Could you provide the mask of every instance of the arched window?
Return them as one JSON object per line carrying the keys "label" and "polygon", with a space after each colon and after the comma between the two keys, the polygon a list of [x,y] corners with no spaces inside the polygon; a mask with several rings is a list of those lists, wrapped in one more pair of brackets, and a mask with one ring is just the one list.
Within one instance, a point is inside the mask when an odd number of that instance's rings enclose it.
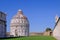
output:
{"label": "arched window", "polygon": [[17,28],[15,31],[15,35],[18,36],[17,32]]}

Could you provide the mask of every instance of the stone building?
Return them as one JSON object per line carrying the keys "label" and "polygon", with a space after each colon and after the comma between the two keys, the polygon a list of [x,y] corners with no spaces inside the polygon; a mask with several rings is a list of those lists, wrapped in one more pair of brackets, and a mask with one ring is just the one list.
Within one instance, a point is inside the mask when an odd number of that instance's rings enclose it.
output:
{"label": "stone building", "polygon": [[17,14],[13,16],[13,17],[10,24],[10,36],[14,37],[23,36],[29,36],[29,22],[26,16],[24,16],[22,10],[18,10]]}
{"label": "stone building", "polygon": [[6,37],[6,14],[5,13],[0,11],[0,39],[2,37]]}
{"label": "stone building", "polygon": [[46,36],[52,36],[52,31],[45,31],[43,35]]}
{"label": "stone building", "polygon": [[56,22],[53,32],[53,36],[55,37],[59,37],[60,39],[60,17],[56,16],[55,20],[56,18]]}
{"label": "stone building", "polygon": [[45,33],[44,31],[44,36],[52,36],[52,29],[50,28],[46,28]]}

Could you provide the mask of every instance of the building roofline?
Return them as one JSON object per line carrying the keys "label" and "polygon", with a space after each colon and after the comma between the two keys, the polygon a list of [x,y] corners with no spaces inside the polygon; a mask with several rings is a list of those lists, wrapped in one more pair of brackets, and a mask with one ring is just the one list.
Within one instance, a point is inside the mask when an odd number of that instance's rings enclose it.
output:
{"label": "building roofline", "polygon": [[60,17],[59,17],[57,22],[56,22],[53,30],[53,32],[60,19]]}
{"label": "building roofline", "polygon": [[5,12],[1,11],[0,12],[1,13],[7,15]]}

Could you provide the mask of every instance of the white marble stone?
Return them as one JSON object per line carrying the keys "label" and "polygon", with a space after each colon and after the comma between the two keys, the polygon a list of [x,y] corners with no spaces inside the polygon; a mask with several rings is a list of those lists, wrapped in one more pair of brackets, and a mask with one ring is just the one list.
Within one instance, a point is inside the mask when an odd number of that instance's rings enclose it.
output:
{"label": "white marble stone", "polygon": [[0,12],[0,39],[2,37],[6,37],[6,15],[2,12]]}
{"label": "white marble stone", "polygon": [[59,21],[57,22],[57,26],[56,24],[54,31],[53,29],[53,36],[56,38],[60,37],[60,18]]}
{"label": "white marble stone", "polygon": [[[18,10],[18,11],[17,15],[14,16],[11,21],[10,26],[10,35],[15,37],[18,36],[29,36],[29,22],[27,18],[23,15],[22,11]],[[20,11],[20,15],[19,13]],[[18,14],[19,14],[19,15],[18,16]]]}

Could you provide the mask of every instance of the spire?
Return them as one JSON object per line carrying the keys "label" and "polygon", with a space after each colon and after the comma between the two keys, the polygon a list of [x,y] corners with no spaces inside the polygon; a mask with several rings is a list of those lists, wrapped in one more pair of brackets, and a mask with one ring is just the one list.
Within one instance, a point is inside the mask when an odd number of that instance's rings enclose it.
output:
{"label": "spire", "polygon": [[23,14],[23,13],[21,9],[19,9],[17,14]]}
{"label": "spire", "polygon": [[57,22],[59,18],[57,14],[55,18],[56,22]]}
{"label": "spire", "polygon": [[22,11],[20,8],[18,11]]}

